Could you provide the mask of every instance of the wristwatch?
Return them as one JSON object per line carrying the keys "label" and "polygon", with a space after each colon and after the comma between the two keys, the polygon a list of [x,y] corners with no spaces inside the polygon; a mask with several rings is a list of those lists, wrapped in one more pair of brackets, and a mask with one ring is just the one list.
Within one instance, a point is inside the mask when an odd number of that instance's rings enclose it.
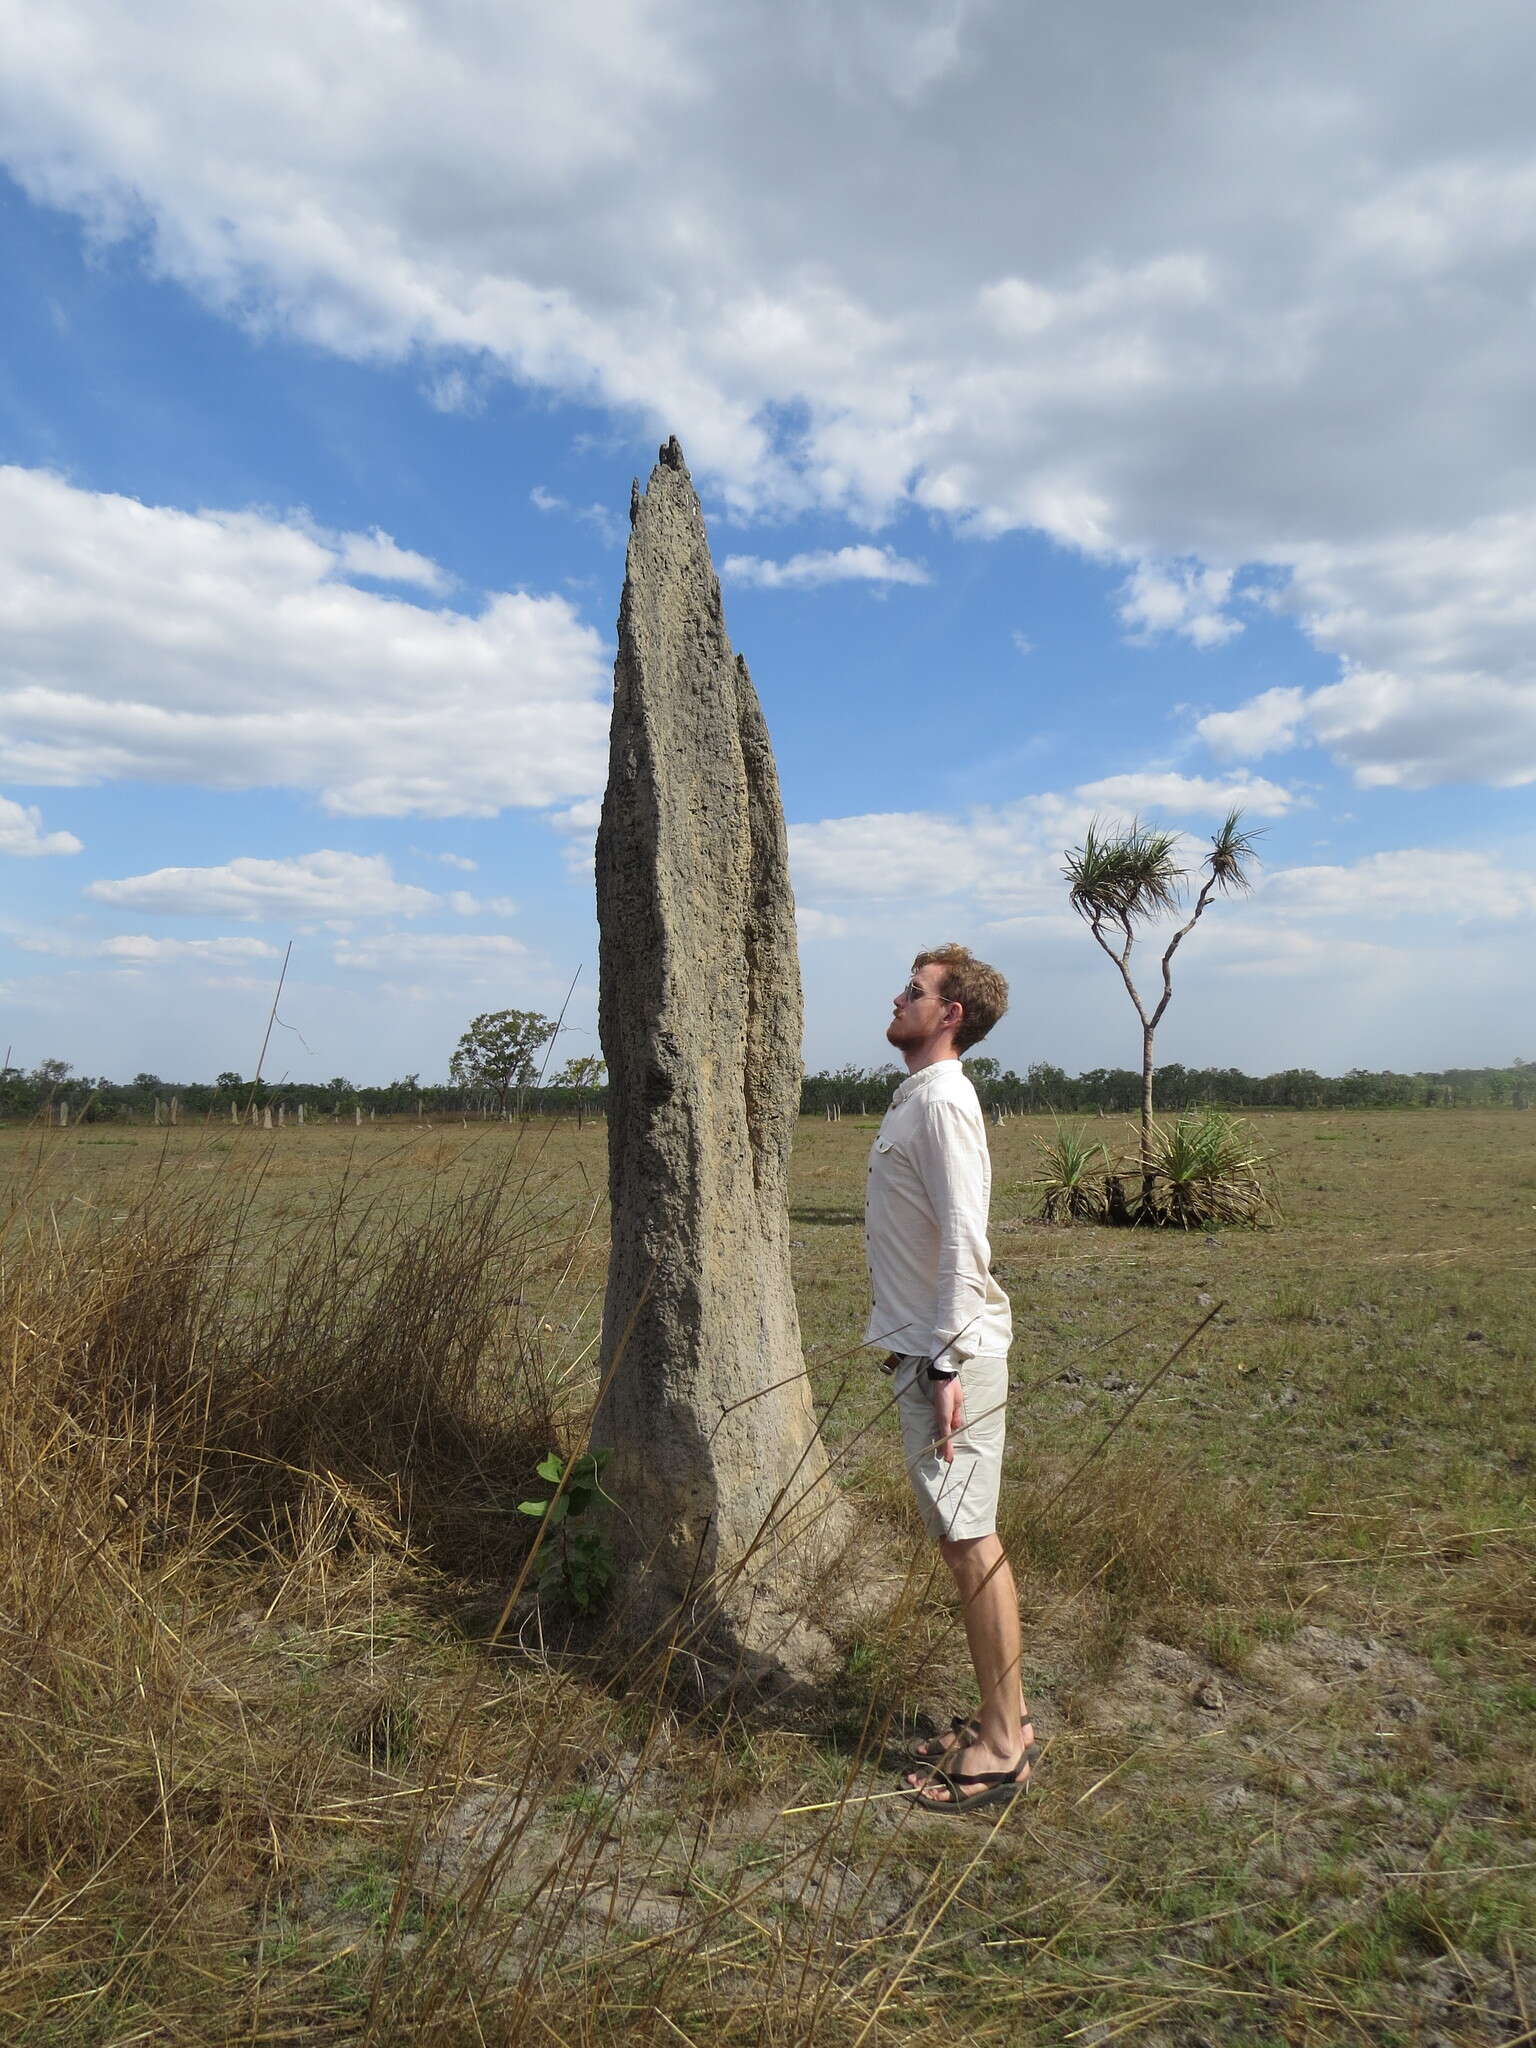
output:
{"label": "wristwatch", "polygon": [[939,1367],[930,1361],[925,1366],[925,1375],[930,1384],[939,1384],[951,1382],[959,1377],[959,1370]]}

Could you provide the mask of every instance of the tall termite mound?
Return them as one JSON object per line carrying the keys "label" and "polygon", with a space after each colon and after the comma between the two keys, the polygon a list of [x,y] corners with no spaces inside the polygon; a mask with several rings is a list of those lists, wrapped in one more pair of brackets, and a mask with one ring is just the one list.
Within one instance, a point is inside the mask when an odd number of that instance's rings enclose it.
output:
{"label": "tall termite mound", "polygon": [[728,637],[699,501],[675,437],[663,447],[644,494],[634,493],[619,629],[608,780],[597,843],[601,1039],[610,1074],[609,1149],[612,1245],[603,1330],[604,1390],[591,1439],[614,1454],[605,1474],[631,1607],[654,1623],[678,1613],[697,1637],[754,1667],[802,1675],[816,1659],[803,1621],[805,1578],[836,1543],[847,1513],[830,1479],[803,1364],[788,1245],[788,1170],[801,1081],[802,1003],[785,825],[772,749],[755,689]]}

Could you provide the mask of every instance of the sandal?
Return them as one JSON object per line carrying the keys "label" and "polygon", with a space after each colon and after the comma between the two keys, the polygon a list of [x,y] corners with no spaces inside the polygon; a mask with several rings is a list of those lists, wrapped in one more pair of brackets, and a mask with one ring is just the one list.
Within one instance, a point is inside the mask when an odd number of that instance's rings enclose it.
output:
{"label": "sandal", "polygon": [[910,1745],[907,1753],[918,1763],[937,1763],[944,1757],[979,1741],[981,1733],[979,1721],[957,1715],[952,1718],[945,1733],[935,1737],[924,1737]]}
{"label": "sandal", "polygon": [[[1028,1789],[1040,1747],[1032,1743],[1027,1745],[1008,1771],[991,1773],[950,1773],[935,1768],[925,1786],[902,1788],[917,1806],[934,1813],[954,1814],[971,1811],[992,1804],[1006,1804]],[[930,1794],[929,1787],[944,1787],[949,1795],[946,1799],[935,1799]],[[981,1788],[968,1792],[961,1788],[968,1786]]]}
{"label": "sandal", "polygon": [[[942,1758],[981,1741],[980,1721],[973,1717],[954,1716],[951,1720],[947,1731],[939,1737],[925,1737],[910,1745],[907,1753],[919,1764],[940,1763]],[[1020,1722],[1020,1730],[1033,1727],[1031,1716],[1025,1716]]]}

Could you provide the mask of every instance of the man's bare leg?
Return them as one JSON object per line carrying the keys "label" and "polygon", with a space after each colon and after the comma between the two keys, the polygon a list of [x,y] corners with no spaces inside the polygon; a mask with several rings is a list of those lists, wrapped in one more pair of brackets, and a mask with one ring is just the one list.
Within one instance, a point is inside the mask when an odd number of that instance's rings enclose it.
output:
{"label": "man's bare leg", "polygon": [[[1024,1706],[1021,1685],[1021,1640],[1015,1583],[999,1538],[994,1534],[978,1538],[942,1540],[940,1550],[952,1573],[961,1600],[968,1647],[980,1694],[980,1742],[948,1753],[942,1760],[944,1768],[969,1774],[1007,1772],[1018,1763],[1022,1748],[1033,1739],[1033,1728],[1026,1724],[1021,1734]],[[908,1784],[926,1787],[931,1798],[943,1799],[943,1786],[929,1786],[925,1768],[907,1774]]]}

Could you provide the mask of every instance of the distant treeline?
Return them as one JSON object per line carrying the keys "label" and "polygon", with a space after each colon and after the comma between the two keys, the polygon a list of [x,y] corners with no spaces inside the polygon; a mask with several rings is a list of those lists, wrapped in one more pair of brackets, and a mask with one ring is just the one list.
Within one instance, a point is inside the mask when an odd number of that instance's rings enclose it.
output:
{"label": "distant treeline", "polygon": [[[486,1088],[426,1083],[414,1074],[380,1085],[359,1085],[340,1075],[325,1082],[248,1080],[230,1071],[209,1082],[169,1080],[146,1072],[126,1082],[77,1074],[63,1061],[49,1060],[30,1070],[0,1068],[0,1119],[56,1119],[62,1109],[70,1121],[188,1122],[211,1117],[223,1121],[263,1121],[268,1112],[294,1122],[301,1108],[307,1121],[364,1119],[376,1116],[457,1115],[478,1118],[499,1115],[496,1093]],[[530,1085],[510,1092],[509,1105],[522,1113],[583,1114],[603,1108],[605,1089]]]}
{"label": "distant treeline", "polygon": [[[1205,1107],[1321,1109],[1495,1107],[1523,1108],[1536,1103],[1536,1062],[1517,1059],[1507,1068],[1454,1069],[1415,1073],[1354,1069],[1341,1076],[1325,1076],[1304,1068],[1253,1077],[1236,1068],[1189,1068],[1174,1062],[1157,1068],[1154,1096],[1160,1113]],[[1126,1069],[1092,1069],[1073,1077],[1060,1067],[1036,1062],[1021,1076],[991,1058],[975,1057],[964,1061],[985,1106],[1009,1113],[1137,1113],[1141,1098],[1141,1073]],[[860,1113],[884,1108],[902,1073],[893,1066],[866,1071],[851,1067],[805,1077],[801,1112]]]}
{"label": "distant treeline", "polygon": [[[264,1118],[268,1110],[292,1120],[302,1106],[307,1120],[425,1115],[497,1116],[496,1098],[482,1089],[425,1083],[415,1074],[378,1086],[355,1085],[340,1075],[324,1083],[248,1081],[230,1072],[211,1082],[174,1082],[143,1072],[126,1083],[75,1074],[63,1061],[49,1060],[30,1070],[0,1068],[0,1119],[31,1120],[67,1113],[68,1121],[150,1121]],[[1354,1069],[1339,1077],[1300,1068],[1254,1077],[1234,1068],[1188,1068],[1172,1062],[1157,1071],[1156,1101],[1163,1113],[1208,1106],[1238,1109],[1362,1109],[1525,1108],[1536,1105],[1536,1062],[1517,1059],[1508,1067],[1408,1073]],[[1037,1062],[1022,1077],[989,1057],[964,1062],[986,1107],[1007,1113],[1134,1114],[1140,1102],[1140,1075],[1128,1069],[1093,1069],[1073,1077],[1057,1066]],[[882,1113],[903,1073],[893,1065],[866,1070],[851,1066],[804,1077],[801,1113]],[[606,1107],[606,1089],[534,1085],[515,1090],[510,1105],[516,1113],[584,1115]]]}

